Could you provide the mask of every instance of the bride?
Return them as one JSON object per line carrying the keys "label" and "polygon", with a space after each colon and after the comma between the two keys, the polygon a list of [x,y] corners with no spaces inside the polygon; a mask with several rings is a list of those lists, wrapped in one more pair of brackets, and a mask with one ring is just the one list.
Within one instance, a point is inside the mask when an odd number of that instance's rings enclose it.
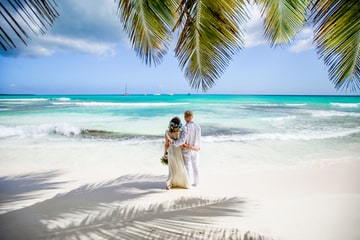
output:
{"label": "bride", "polygon": [[191,146],[185,144],[181,147],[177,147],[173,144],[169,144],[171,140],[175,140],[179,138],[182,126],[180,118],[174,117],[169,124],[169,129],[165,133],[165,149],[164,158],[168,159],[168,163],[169,173],[168,178],[166,184],[166,188],[168,191],[172,187],[189,188],[190,186],[189,178],[186,171],[182,152],[182,148],[190,148]]}

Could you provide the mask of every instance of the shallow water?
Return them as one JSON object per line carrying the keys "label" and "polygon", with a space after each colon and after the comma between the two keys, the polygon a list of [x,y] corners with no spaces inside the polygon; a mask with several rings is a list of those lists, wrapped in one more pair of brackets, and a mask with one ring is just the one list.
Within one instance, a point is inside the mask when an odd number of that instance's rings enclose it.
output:
{"label": "shallow water", "polygon": [[[28,96],[0,96],[0,196],[0,214],[25,207],[90,183],[98,183],[118,178],[122,176],[144,174],[163,177],[165,185],[167,168],[160,163],[160,158],[163,153],[164,133],[171,118],[175,116],[182,116],[185,110],[192,109],[195,115],[194,120],[201,125],[203,135],[200,156],[200,170],[209,177],[214,173],[225,173],[233,176],[244,170],[315,167],[324,166],[335,162],[360,161],[360,97],[290,96],[183,95],[163,95],[159,96],[147,95],[118,96],[110,95],[78,96]],[[34,177],[38,184],[29,186],[28,178]]]}
{"label": "shallow water", "polygon": [[[222,146],[227,150],[220,153],[223,159],[232,158],[247,165],[263,163],[267,165],[276,164],[291,165],[311,160],[316,161],[311,155],[322,155],[321,159],[332,159],[338,155],[347,159],[357,158],[360,145],[360,97],[320,96],[255,96],[221,95],[133,95],[129,96],[105,95],[50,96],[0,96],[0,155],[7,151],[7,157],[19,161],[28,161],[24,159],[19,159],[19,152],[10,150],[14,148],[32,148],[37,147],[40,152],[52,147],[61,148],[89,146],[99,148],[121,145],[141,145],[142,151],[150,151],[150,146],[162,153],[163,134],[167,127],[168,121],[174,116],[181,116],[186,109],[194,110],[195,119],[202,127],[202,140],[204,147],[210,147],[209,151],[217,153],[212,146]],[[7,160],[3,156],[0,164]],[[298,158],[299,154],[306,156]]]}

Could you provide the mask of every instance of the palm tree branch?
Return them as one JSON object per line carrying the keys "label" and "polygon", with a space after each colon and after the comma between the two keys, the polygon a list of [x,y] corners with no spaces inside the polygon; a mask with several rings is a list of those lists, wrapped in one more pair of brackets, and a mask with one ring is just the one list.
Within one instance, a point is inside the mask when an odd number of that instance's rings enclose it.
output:
{"label": "palm tree branch", "polygon": [[[32,27],[29,22],[29,21],[26,20],[26,16],[30,16],[28,15],[27,15],[24,17],[22,13],[18,7],[20,6],[15,0],[15,4],[17,4],[17,5],[16,7],[12,1],[8,1],[8,2],[16,12],[21,18],[26,25],[27,25],[29,29],[31,29],[34,34],[37,35],[37,33]],[[31,18],[27,18],[33,23],[34,25],[34,22]]]}
{"label": "palm tree branch", "polygon": [[[27,2],[25,2],[26,6],[23,5],[20,0],[15,0],[15,4],[16,4],[15,8],[21,10],[22,10],[28,20],[30,20],[31,24],[35,26],[43,35],[46,32],[42,29],[45,28],[46,30],[46,27],[42,21],[36,21],[34,17],[33,16],[35,13],[34,9],[31,9],[31,7],[29,7]],[[26,8],[30,9],[31,11],[31,12],[27,11],[23,11],[27,9]],[[32,11],[33,14],[31,14]],[[39,25],[40,23],[41,25],[41,26]],[[33,29],[32,26],[31,29]]]}
{"label": "palm tree branch", "polygon": [[266,0],[254,0],[260,7],[262,15],[264,18],[265,33],[264,34],[265,38],[269,41],[272,46],[277,45],[288,45],[294,37],[300,30],[304,25],[306,21],[307,10],[311,0],[276,0],[272,1]]}
{"label": "palm tree branch", "polygon": [[5,32],[1,26],[0,27],[0,33],[1,31],[0,35],[1,39],[0,43],[4,50],[6,50],[7,49],[5,45],[4,44],[8,45],[9,46],[11,47],[9,48],[14,48],[16,47],[14,43],[11,39],[6,32],[6,30]]}
{"label": "palm tree branch", "polygon": [[328,72],[330,80],[334,83],[337,89],[350,89],[351,91],[360,89],[360,5],[358,1],[334,0],[325,1],[323,0],[317,0],[312,7],[315,29],[315,35],[314,40],[316,44],[318,54],[329,68]]}
{"label": "palm tree branch", "polygon": [[131,43],[137,54],[145,63],[151,65],[153,63],[156,65],[160,63],[163,57],[167,53],[172,36],[172,29],[175,21],[176,11],[176,4],[175,0],[167,0],[163,1],[159,0],[118,0],[118,13],[124,29],[127,33],[130,39]]}
{"label": "palm tree branch", "polygon": [[3,34],[0,40],[1,47],[6,51],[10,48],[16,48],[16,41],[19,40],[26,45],[31,38],[28,32],[29,28],[36,35],[38,31],[43,35],[48,26],[52,26],[55,20],[59,15],[56,9],[57,5],[53,0],[34,0],[30,1],[22,0],[8,0],[0,3],[0,15],[4,24],[1,30]]}
{"label": "palm tree branch", "polygon": [[[29,37],[23,29],[9,12],[2,3],[0,3],[0,7],[5,11],[5,15],[1,10],[0,13],[0,14],[5,20],[8,25],[13,31],[20,40],[26,45],[27,45],[26,41],[24,38],[24,37],[29,38]],[[20,32],[18,31],[19,29],[20,31]]]}
{"label": "palm tree branch", "polygon": [[185,70],[185,76],[190,83],[191,87],[195,89],[201,89],[205,91],[212,87],[220,77],[234,54],[243,47],[243,35],[241,26],[248,18],[244,1],[229,0],[231,1],[222,0],[218,1],[202,0],[195,1],[190,0],[188,1],[182,1],[179,8],[179,20],[175,26],[181,29],[180,36],[175,51],[177,57],[181,68]]}

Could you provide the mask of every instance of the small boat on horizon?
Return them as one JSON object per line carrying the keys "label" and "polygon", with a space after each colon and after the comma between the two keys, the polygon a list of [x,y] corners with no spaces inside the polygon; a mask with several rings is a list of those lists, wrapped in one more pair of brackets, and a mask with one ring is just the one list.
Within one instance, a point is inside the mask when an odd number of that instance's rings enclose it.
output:
{"label": "small boat on horizon", "polygon": [[130,95],[127,91],[127,83],[125,86],[125,90],[123,94],[121,95],[124,96],[129,96]]}

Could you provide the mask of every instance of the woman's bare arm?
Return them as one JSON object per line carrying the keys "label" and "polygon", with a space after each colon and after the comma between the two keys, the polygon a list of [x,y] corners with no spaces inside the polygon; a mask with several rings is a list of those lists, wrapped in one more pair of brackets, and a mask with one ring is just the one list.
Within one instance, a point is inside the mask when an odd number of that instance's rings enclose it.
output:
{"label": "woman's bare arm", "polygon": [[185,149],[197,151],[201,150],[200,149],[199,147],[195,147],[187,144],[183,144],[182,147]]}
{"label": "woman's bare arm", "polygon": [[165,139],[164,152],[164,156],[168,155],[167,154],[168,149],[170,144],[170,142],[167,136],[165,134]]}

